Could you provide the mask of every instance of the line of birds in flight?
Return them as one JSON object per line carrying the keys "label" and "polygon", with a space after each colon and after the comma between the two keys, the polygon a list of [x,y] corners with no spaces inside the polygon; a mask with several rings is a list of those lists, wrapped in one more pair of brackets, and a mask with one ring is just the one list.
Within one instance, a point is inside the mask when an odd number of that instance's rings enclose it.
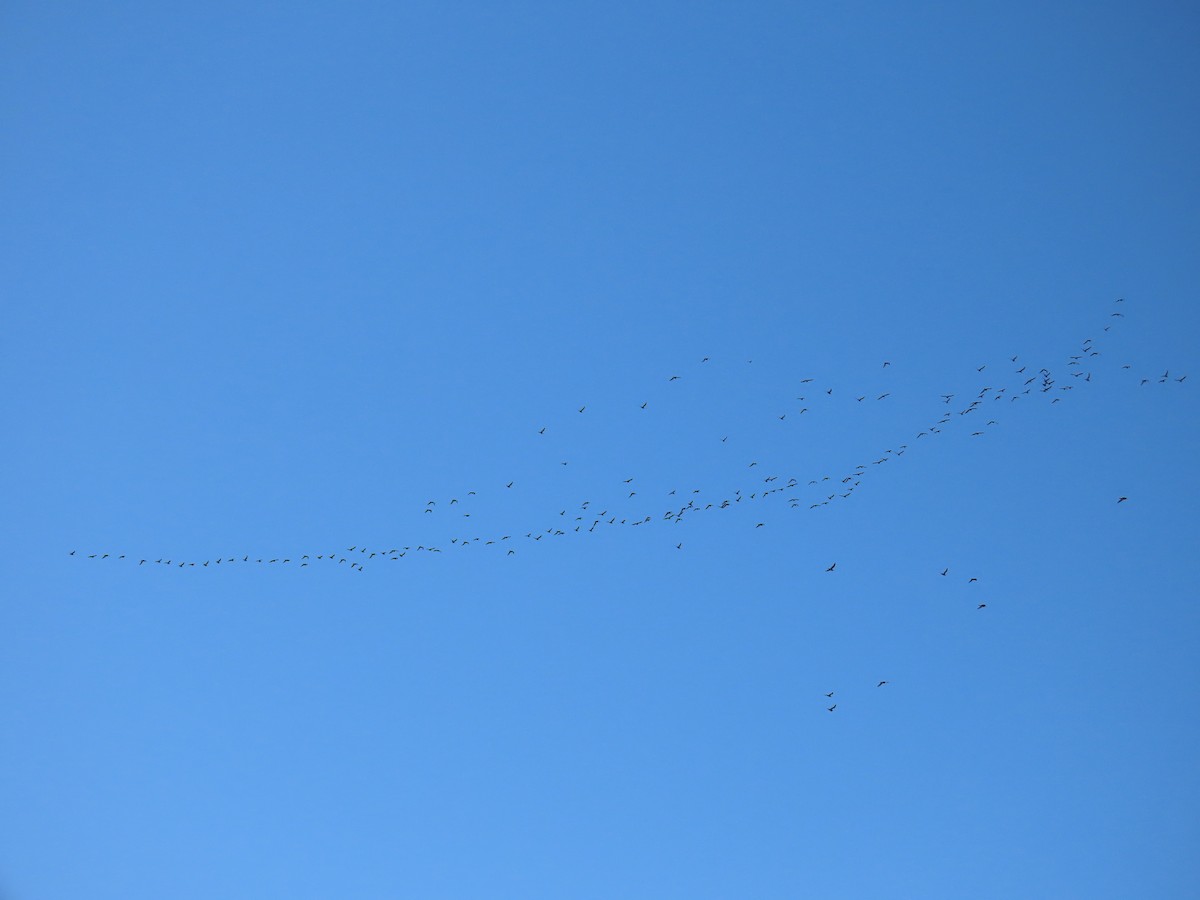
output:
{"label": "line of birds in flight", "polygon": [[[672,505],[658,512],[618,510],[643,496],[630,476],[622,482],[629,495],[599,505],[584,499],[568,519],[568,508],[562,508],[550,526],[513,533],[451,538],[449,545],[411,544],[382,549],[356,544],[341,550],[259,556],[246,553],[203,559],[186,559],[168,555],[96,553],[79,554],[73,549],[68,555],[98,561],[110,560],[187,569],[243,564],[312,566],[318,563],[363,573],[367,563],[402,560],[411,555],[494,546],[504,549],[506,557],[516,555],[515,541],[537,542],[579,534],[592,534],[600,527],[645,527],[658,522],[675,525],[703,513],[720,511],[786,494],[788,510],[815,510],[850,499],[872,472],[911,451],[909,443],[901,443],[839,475],[825,474],[817,478],[806,479],[774,473],[706,502],[702,488],[689,488],[681,495],[676,488],[665,493]],[[1017,354],[1009,358],[1014,384],[1002,386],[983,385],[967,404],[953,408],[957,393],[940,394],[941,405],[949,407],[909,438],[914,442],[940,435],[956,420],[966,423],[971,415],[985,422],[970,433],[973,438],[983,436],[1000,421],[982,414],[986,406],[1007,399],[1010,404],[1027,397],[1042,397],[1055,404],[1078,385],[1092,382],[1091,363],[1103,353],[1090,337],[1067,360],[1066,366],[1074,383],[1060,384],[1050,369],[1023,363]],[[457,506],[462,511],[478,492],[471,490],[442,503],[430,498],[422,511],[428,516]],[[802,391],[796,400],[806,404],[813,378],[800,379]],[[1186,375],[1171,377],[1169,370],[1157,378],[1158,383],[1185,382]],[[819,492],[804,499],[798,494],[814,486]],[[756,459],[746,463],[746,472],[761,467]],[[833,395],[833,387],[816,388],[826,396]],[[891,390],[876,396],[877,402],[889,398]],[[515,479],[504,484],[505,491],[515,489]],[[975,370],[980,375],[990,368],[985,363]],[[813,406],[802,406],[797,415],[808,413]],[[766,527],[767,521],[755,521],[754,529]],[[1124,318],[1123,311],[1110,313],[1113,319]],[[673,373],[667,381],[677,382],[683,377]],[[547,426],[536,429],[537,436],[545,436]],[[577,414],[586,413],[587,404],[579,406]],[[470,511],[460,512],[463,519],[471,519]],[[883,361],[882,368],[892,368],[891,361]],[[860,395],[854,400],[865,401],[868,395]],[[674,547],[683,550],[681,540]],[[1141,379],[1142,386],[1152,379]]]}

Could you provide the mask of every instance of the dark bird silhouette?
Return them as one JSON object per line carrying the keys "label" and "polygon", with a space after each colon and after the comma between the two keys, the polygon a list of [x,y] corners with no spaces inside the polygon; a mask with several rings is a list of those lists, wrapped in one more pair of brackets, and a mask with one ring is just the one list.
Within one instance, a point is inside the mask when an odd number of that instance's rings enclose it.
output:
{"label": "dark bird silhouette", "polygon": [[641,406],[640,408],[642,409],[646,409],[648,404],[648,402],[644,402]]}
{"label": "dark bird silhouette", "polygon": [[834,696],[834,692],[830,692],[824,695],[828,698],[832,698]]}
{"label": "dark bird silhouette", "polygon": [[973,577],[968,580],[968,583],[978,582],[978,577]]}
{"label": "dark bird silhouette", "polygon": [[877,684],[877,688],[885,685],[889,682],[885,681],[881,681]]}
{"label": "dark bird silhouette", "polygon": [[837,704],[835,702],[835,704],[827,708],[827,711],[832,712],[836,709]]}
{"label": "dark bird silhouette", "polygon": [[977,606],[977,610],[980,609],[986,608],[986,603],[981,603]]}
{"label": "dark bird silhouette", "polygon": [[824,571],[829,572],[835,571],[834,570],[836,566],[836,562],[829,567]]}
{"label": "dark bird silhouette", "polygon": [[680,376],[676,375],[674,375],[669,378],[669,381],[672,381],[679,380]]}
{"label": "dark bird silhouette", "polygon": [[510,490],[513,486],[514,482],[510,481],[510,482],[506,484],[506,488],[510,488]]}
{"label": "dark bird silhouette", "polygon": [[586,408],[586,406],[581,406],[578,411],[579,413],[583,413]]}
{"label": "dark bird silhouette", "polygon": [[544,435],[546,428],[544,427],[537,432],[540,434]]}
{"label": "dark bird silhouette", "polygon": [[883,363],[883,367],[887,367],[891,365],[891,363],[887,361],[884,361]]}
{"label": "dark bird silhouette", "polygon": [[941,574],[942,576],[946,576],[948,573],[948,568],[945,568]]}
{"label": "dark bird silhouette", "polygon": [[1125,502],[1128,498],[1123,496],[1119,497],[1117,503]]}

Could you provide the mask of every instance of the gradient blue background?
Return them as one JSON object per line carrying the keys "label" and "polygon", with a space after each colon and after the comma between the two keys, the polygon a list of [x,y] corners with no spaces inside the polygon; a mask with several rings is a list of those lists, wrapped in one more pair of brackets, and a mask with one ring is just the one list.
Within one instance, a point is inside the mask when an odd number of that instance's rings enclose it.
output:
{"label": "gradient blue background", "polygon": [[[17,900],[173,898],[1106,898],[1195,896],[1200,886],[1197,458],[1200,366],[1200,19],[1186,3],[578,3],[14,4],[0,13],[0,226],[4,535],[0,564],[0,895]],[[907,442],[906,455],[871,469],[852,499],[792,512],[782,494],[686,520],[528,540],[524,533],[569,522],[582,503],[660,517],[672,488],[712,501],[758,490],[767,474],[833,479]],[[283,556],[421,544],[454,548],[366,566],[134,566],[135,559]],[[1086,389],[1000,402],[931,438],[912,439],[946,408],[1014,380],[1010,356]],[[1103,350],[1085,386],[1063,365],[1087,337]],[[514,556],[450,539],[513,533]]]}

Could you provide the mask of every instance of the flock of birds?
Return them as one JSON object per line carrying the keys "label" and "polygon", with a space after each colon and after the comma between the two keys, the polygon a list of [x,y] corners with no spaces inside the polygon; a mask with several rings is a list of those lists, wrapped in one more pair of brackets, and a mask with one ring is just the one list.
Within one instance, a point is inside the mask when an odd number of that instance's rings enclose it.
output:
{"label": "flock of birds", "polygon": [[[361,573],[374,562],[399,562],[411,554],[457,552],[474,547],[496,547],[513,557],[521,541],[534,543],[593,533],[599,528],[645,528],[658,522],[678,526],[682,521],[780,497],[790,510],[814,510],[849,501],[874,472],[954,427],[968,427],[972,438],[982,437],[999,424],[995,411],[1023,400],[1059,404],[1073,390],[1091,382],[1094,365],[1103,354],[1099,344],[1089,336],[1067,359],[1061,376],[1049,368],[1027,363],[1016,354],[1007,359],[1007,372],[983,363],[975,371],[991,382],[965,398],[953,393],[940,394],[941,413],[913,432],[908,440],[841,472],[806,478],[784,473],[763,473],[756,459],[743,462],[747,473],[760,469],[755,481],[711,499],[699,488],[667,491],[668,505],[653,513],[644,507],[635,513],[617,511],[644,500],[633,476],[623,480],[622,489],[628,494],[600,504],[584,499],[577,507],[560,509],[546,526],[522,532],[454,537],[447,544],[419,543],[384,548],[361,545],[271,556],[243,553],[198,560],[164,555],[69,551],[69,556],[99,562],[108,561],[186,569],[198,569],[247,565],[310,567],[319,564]],[[463,521],[472,518],[467,506],[477,492],[471,489],[459,497],[427,500],[422,513],[436,517],[455,512]],[[817,386],[814,378],[800,379],[799,409],[790,412],[795,417],[810,413],[814,401],[833,394],[833,387]],[[1159,376],[1140,378],[1140,385],[1184,383],[1188,375],[1172,375],[1168,369]],[[1124,315],[1119,298],[1102,332],[1107,334]],[[886,390],[873,398],[874,403],[887,400],[892,393]],[[534,432],[539,439],[548,432],[545,425]],[[515,480],[503,484],[503,490],[514,490]],[[871,395],[854,396],[855,402],[866,402]],[[681,375],[671,374],[667,382],[681,381]],[[578,406],[577,414],[586,414],[587,404]],[[766,521],[755,521],[754,529],[766,527]],[[836,572],[836,561],[823,571]],[[674,542],[676,551],[684,549],[682,541]],[[830,712],[836,711],[837,702],[825,707]],[[1119,370],[1128,372],[1132,365],[1124,363]],[[891,361],[884,360],[881,368],[892,368]],[[975,609],[985,610],[988,604],[980,602]],[[1115,502],[1124,504],[1129,498],[1121,496]],[[777,417],[784,421],[789,414],[787,410]]]}
{"label": "flock of birds", "polygon": [[[825,473],[811,479],[780,473],[763,474],[753,483],[708,500],[700,487],[666,492],[668,506],[653,512],[643,508],[635,514],[616,510],[643,496],[631,476],[621,485],[628,495],[600,505],[585,499],[574,509],[561,508],[546,526],[516,533],[452,537],[447,545],[411,544],[386,548],[361,545],[271,556],[243,553],[199,559],[162,555],[101,552],[81,554],[73,549],[68,555],[95,561],[113,561],[188,569],[241,565],[346,566],[348,571],[365,572],[368,563],[398,561],[412,554],[467,550],[474,546],[502,548],[507,556],[516,555],[518,541],[538,542],[578,534],[591,534],[599,528],[646,527],[658,522],[676,525],[697,516],[728,510],[740,504],[756,504],[780,495],[791,510],[815,510],[849,500],[878,468],[893,462],[957,424],[976,423],[969,434],[978,439],[1000,423],[991,411],[1022,400],[1042,399],[1052,404],[1059,403],[1074,389],[1092,381],[1092,363],[1103,353],[1090,337],[1068,359],[1062,380],[1047,367],[1034,367],[1014,355],[1007,360],[1011,371],[999,376],[994,385],[984,385],[968,400],[953,393],[939,395],[944,411],[912,434],[910,443],[902,443],[839,473]],[[478,492],[471,490],[456,498],[428,500],[423,509],[425,515],[440,516],[453,511],[465,520],[472,517],[466,506]],[[801,379],[799,403],[811,403],[808,396],[833,395],[833,387],[813,386],[815,378]],[[1168,371],[1155,378],[1142,378],[1140,384],[1185,382],[1187,375],[1174,376]],[[760,467],[757,459],[745,462],[747,474]],[[805,415],[812,407],[804,404],[792,415]],[[892,392],[885,391],[873,399],[885,401]],[[986,364],[976,367],[978,375],[990,370]],[[1124,317],[1124,312],[1111,312],[1114,321]],[[516,482],[508,481],[502,488],[512,491]],[[754,528],[766,527],[766,521],[755,521]],[[548,428],[542,426],[535,434],[544,436]],[[583,415],[588,407],[582,404],[576,412]],[[853,398],[860,403],[869,399],[863,395]],[[891,368],[891,361],[883,361],[882,368]],[[675,373],[667,381],[681,380]],[[787,411],[777,417],[787,419]]]}

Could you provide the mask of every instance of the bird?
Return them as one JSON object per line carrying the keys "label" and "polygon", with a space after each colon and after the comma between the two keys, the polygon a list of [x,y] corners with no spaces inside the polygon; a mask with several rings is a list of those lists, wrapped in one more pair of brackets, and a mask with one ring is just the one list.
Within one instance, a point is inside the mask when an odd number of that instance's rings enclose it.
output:
{"label": "bird", "polygon": [[586,406],[581,406],[578,411],[579,413],[583,413],[586,408]]}
{"label": "bird", "polygon": [[948,568],[945,568],[942,573],[939,573],[943,576],[946,576],[948,573]]}
{"label": "bird", "polygon": [[977,610],[980,609],[986,608],[986,603],[981,603],[977,606]]}
{"label": "bird", "polygon": [[830,692],[825,694],[826,697],[831,698],[834,696],[834,692]]}
{"label": "bird", "polygon": [[889,683],[885,679],[884,681],[880,681],[877,685],[877,687],[881,687]]}
{"label": "bird", "polygon": [[969,579],[968,583],[978,582],[978,577],[973,577]]}
{"label": "bird", "polygon": [[888,361],[884,361],[883,363],[883,367],[887,367],[891,365],[892,364]]}
{"label": "bird", "polygon": [[832,712],[836,709],[837,704],[836,703],[831,706],[827,708],[827,711]]}
{"label": "bird", "polygon": [[642,409],[646,409],[648,404],[648,402],[644,402],[641,406],[640,408]]}
{"label": "bird", "polygon": [[506,484],[506,488],[510,488],[510,490],[513,486],[514,482],[510,481],[510,482]]}
{"label": "bird", "polygon": [[824,571],[829,572],[835,571],[834,570],[836,566],[836,562],[835,562]]}
{"label": "bird", "polygon": [[669,378],[669,381],[672,381],[679,380],[680,376],[676,375],[674,375]]}
{"label": "bird", "polygon": [[1117,503],[1125,502],[1128,498],[1123,496],[1118,498]]}

